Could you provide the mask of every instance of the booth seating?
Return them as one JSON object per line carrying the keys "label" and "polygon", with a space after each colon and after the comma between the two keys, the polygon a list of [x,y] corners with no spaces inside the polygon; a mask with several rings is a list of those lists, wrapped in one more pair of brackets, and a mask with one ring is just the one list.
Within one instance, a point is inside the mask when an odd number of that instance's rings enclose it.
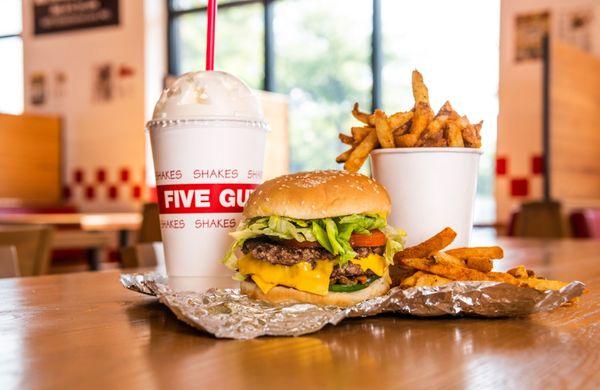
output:
{"label": "booth seating", "polygon": [[572,230],[573,236],[577,238],[600,238],[600,209],[583,209],[572,212],[569,218]]}

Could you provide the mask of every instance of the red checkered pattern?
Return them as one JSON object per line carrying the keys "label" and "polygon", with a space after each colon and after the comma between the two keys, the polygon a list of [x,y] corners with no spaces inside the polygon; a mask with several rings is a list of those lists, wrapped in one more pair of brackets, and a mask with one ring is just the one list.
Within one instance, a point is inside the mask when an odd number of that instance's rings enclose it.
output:
{"label": "red checkered pattern", "polygon": [[496,174],[497,176],[501,176],[506,175],[507,171],[507,159],[508,158],[504,157],[497,156],[496,161]]}
{"label": "red checkered pattern", "polygon": [[507,156],[497,156],[495,169],[497,180],[507,180],[508,186],[509,196],[515,198],[528,198],[531,194],[531,181],[544,174],[543,158],[539,155],[534,155],[530,157],[529,170],[525,175],[518,176],[510,171],[510,158]]}
{"label": "red checkered pattern", "polygon": [[511,179],[510,186],[511,197],[527,197],[529,194],[529,182],[527,178],[515,178]]}
{"label": "red checkered pattern", "polygon": [[531,161],[531,172],[535,175],[543,175],[544,173],[544,163],[543,158],[544,157],[540,156],[535,155],[537,156],[532,156]]}
{"label": "red checkered pattern", "polygon": [[142,174],[139,178],[135,178],[131,173],[131,168],[125,167],[111,170],[104,167],[99,167],[92,169],[74,168],[67,179],[67,183],[63,188],[63,196],[64,200],[72,200],[73,195],[76,191],[81,194],[82,199],[86,201],[91,202],[100,198],[107,200],[116,202],[121,201],[132,201],[136,202],[144,200],[145,194],[145,170],[142,170]]}

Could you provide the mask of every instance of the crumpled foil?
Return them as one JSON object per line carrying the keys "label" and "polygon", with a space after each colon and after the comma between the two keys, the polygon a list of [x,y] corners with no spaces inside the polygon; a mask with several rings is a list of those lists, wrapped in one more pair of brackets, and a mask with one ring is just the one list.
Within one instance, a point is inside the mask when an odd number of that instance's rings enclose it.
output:
{"label": "crumpled foil", "polygon": [[155,273],[137,274],[121,274],[121,282],[124,287],[137,292],[156,296],[182,321],[196,328],[220,338],[249,339],[261,336],[296,336],[316,332],[328,324],[335,325],[346,318],[372,316],[383,313],[393,313],[423,317],[431,317],[449,315],[455,316],[504,317],[523,316],[539,312],[551,311],[583,294],[586,285],[576,280],[558,291],[540,292],[536,290],[497,282],[454,282],[447,285],[434,287],[392,288],[386,295],[368,300],[348,308],[322,307],[310,304],[272,305],[254,300],[240,293],[239,289],[210,289],[204,292],[185,292],[172,290],[168,286],[166,277]]}

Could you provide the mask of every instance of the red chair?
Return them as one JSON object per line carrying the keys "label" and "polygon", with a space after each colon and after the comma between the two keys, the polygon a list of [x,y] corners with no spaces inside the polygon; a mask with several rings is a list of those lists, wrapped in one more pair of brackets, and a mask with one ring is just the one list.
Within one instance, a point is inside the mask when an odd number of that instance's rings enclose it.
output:
{"label": "red chair", "polygon": [[515,211],[511,213],[511,214],[506,234],[510,237],[515,237],[515,228],[516,222],[518,215],[518,211]]}
{"label": "red chair", "polygon": [[573,236],[577,238],[600,238],[600,209],[584,209],[572,212],[569,218],[572,230]]}

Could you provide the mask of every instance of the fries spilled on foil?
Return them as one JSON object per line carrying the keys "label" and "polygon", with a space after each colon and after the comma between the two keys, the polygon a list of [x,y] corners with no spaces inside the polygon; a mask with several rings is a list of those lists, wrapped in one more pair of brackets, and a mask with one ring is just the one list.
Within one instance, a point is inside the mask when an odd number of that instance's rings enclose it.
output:
{"label": "fries spilled on foil", "polygon": [[351,147],[336,158],[336,162],[343,163],[346,170],[353,171],[359,170],[372,150],[378,148],[431,147],[458,147],[481,148],[481,138],[480,134],[482,122],[471,124],[468,118],[457,113],[448,101],[435,114],[429,103],[429,93],[422,76],[418,71],[414,70],[412,74],[412,90],[415,103],[412,109],[408,111],[395,113],[389,116],[381,110],[377,110],[373,113],[367,113],[360,110],[358,103],[353,104],[352,115],[363,125],[359,127],[351,127],[351,135],[341,133],[339,137],[341,142]]}
{"label": "fries spilled on foil", "polygon": [[539,277],[532,271],[521,265],[505,272],[493,272],[493,262],[502,259],[504,255],[502,248],[496,246],[484,247],[457,248],[443,251],[456,238],[456,233],[450,228],[446,228],[436,235],[421,243],[397,253],[394,258],[394,266],[400,278],[394,282],[403,288],[426,286],[441,286],[457,281],[493,281],[506,283],[521,287],[528,287],[540,291],[559,290],[569,283]]}

